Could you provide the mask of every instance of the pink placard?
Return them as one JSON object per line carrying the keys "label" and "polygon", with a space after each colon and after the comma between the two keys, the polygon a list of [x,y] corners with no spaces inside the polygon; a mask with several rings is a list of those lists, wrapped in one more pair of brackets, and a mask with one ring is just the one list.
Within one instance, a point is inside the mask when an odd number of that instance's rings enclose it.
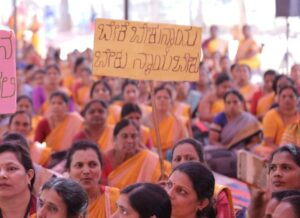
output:
{"label": "pink placard", "polygon": [[8,114],[16,112],[16,91],[17,87],[16,74],[16,57],[15,59],[16,50],[15,46],[16,44],[14,32],[11,30],[6,30],[0,29],[0,114]]}

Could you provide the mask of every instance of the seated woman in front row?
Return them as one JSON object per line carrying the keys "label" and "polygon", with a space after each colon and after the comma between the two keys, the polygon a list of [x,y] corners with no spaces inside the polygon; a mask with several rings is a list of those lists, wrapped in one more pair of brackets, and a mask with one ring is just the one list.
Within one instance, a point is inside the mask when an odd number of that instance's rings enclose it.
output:
{"label": "seated woman in front row", "polygon": [[205,166],[198,162],[187,162],[179,165],[174,169],[166,183],[165,188],[169,195],[172,205],[172,213],[171,217],[184,218],[190,217],[193,218],[216,218],[216,212],[214,208],[212,203],[215,184],[215,180],[213,175],[211,171]]}
{"label": "seated woman in front row", "polygon": [[[172,169],[183,163],[192,161],[197,162],[204,164],[205,163],[203,147],[203,144],[196,140],[192,138],[186,138],[179,141],[173,146],[172,153],[172,162],[171,160]],[[230,189],[224,186],[219,184],[215,184],[214,193],[215,202],[215,206],[217,210],[216,218],[230,218],[234,217],[234,212],[232,195]]]}
{"label": "seated woman in front row", "polygon": [[38,218],[43,217],[55,217],[66,218],[70,217],[75,218],[80,218],[85,217],[86,212],[88,205],[88,198],[86,193],[82,187],[76,182],[70,179],[62,178],[53,178],[45,183],[42,187],[38,199],[37,216]]}
{"label": "seated woman in front row", "polygon": [[259,144],[260,140],[261,128],[259,122],[253,115],[249,113],[244,111],[244,100],[242,95],[236,90],[232,89],[232,90],[227,91],[224,95],[225,110],[217,115],[214,119],[212,124],[210,128],[209,137],[209,143],[212,145],[220,145],[224,146],[229,149],[237,149],[246,147],[249,148],[253,145]]}
{"label": "seated woman in front row", "polygon": [[130,185],[123,189],[117,203],[118,210],[116,212],[111,218],[117,218],[128,217],[135,218],[139,217],[148,218],[171,218],[171,202],[167,193],[163,188],[158,185],[150,183],[136,183],[131,185]]}

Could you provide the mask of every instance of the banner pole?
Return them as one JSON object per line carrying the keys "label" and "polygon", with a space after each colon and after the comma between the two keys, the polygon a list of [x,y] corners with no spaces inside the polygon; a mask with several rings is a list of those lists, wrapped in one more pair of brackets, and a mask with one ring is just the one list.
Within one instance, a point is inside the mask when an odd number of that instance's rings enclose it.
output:
{"label": "banner pole", "polygon": [[150,81],[151,96],[152,110],[152,115],[154,126],[156,137],[156,141],[157,141],[156,145],[158,149],[158,153],[160,166],[161,174],[161,178],[163,178],[164,174],[165,174],[163,164],[164,159],[163,158],[162,147],[161,142],[161,138],[159,130],[159,124],[157,118],[157,111],[154,96],[155,95],[154,90],[154,86],[153,81]]}

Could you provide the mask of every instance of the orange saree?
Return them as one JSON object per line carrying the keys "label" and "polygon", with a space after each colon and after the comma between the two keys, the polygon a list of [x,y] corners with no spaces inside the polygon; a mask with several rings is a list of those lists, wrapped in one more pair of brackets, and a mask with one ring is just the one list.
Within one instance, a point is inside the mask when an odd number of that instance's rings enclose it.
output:
{"label": "orange saree", "polygon": [[[110,173],[108,177],[108,184],[113,187],[117,187],[117,188],[121,189],[131,184],[139,182],[157,182],[161,175],[158,155],[148,150],[143,150],[124,162]],[[171,166],[168,162],[164,162],[163,166],[165,170],[166,174],[169,174],[171,170]]]}

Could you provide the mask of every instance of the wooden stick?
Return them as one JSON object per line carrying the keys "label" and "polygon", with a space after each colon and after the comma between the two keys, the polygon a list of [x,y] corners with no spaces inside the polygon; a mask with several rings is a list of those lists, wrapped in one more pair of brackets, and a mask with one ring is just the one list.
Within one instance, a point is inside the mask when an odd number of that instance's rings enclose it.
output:
{"label": "wooden stick", "polygon": [[154,96],[155,95],[154,90],[154,86],[153,81],[150,81],[151,96],[152,108],[152,115],[154,126],[156,137],[156,141],[157,141],[156,145],[158,149],[158,153],[160,166],[161,173],[161,177],[162,179],[164,175],[164,171],[163,162],[164,160],[162,150],[161,139],[159,129],[159,124],[157,118],[157,111]]}

